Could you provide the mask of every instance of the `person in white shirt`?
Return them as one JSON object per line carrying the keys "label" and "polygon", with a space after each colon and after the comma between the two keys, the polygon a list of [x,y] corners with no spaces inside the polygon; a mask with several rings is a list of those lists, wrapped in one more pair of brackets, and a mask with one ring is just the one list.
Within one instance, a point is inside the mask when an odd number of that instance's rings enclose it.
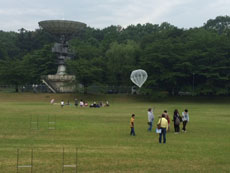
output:
{"label": "person in white shirt", "polygon": [[182,129],[185,133],[186,131],[186,126],[189,121],[189,114],[187,109],[185,109],[183,113],[182,111],[182,117],[183,127]]}
{"label": "person in white shirt", "polygon": [[154,120],[154,116],[153,111],[150,107],[148,110],[148,114],[147,112],[148,116],[148,124],[149,126],[148,131],[152,131],[152,127]]}
{"label": "person in white shirt", "polygon": [[61,105],[62,109],[64,106],[64,102],[65,101],[61,100]]}
{"label": "person in white shirt", "polygon": [[80,107],[84,107],[84,103],[82,99],[79,104],[80,104]]}

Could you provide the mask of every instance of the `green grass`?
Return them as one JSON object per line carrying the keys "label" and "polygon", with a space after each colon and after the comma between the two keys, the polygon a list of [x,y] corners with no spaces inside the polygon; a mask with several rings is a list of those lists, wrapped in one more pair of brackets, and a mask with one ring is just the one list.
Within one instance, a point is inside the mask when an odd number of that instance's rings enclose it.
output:
{"label": "green grass", "polygon": [[[136,97],[115,95],[113,96],[104,95],[98,96],[77,96],[78,99],[82,98],[90,102],[94,101],[109,100],[111,104],[111,107],[95,108],[76,108],[72,105],[66,106],[62,109],[59,105],[50,105],[49,102],[53,97],[58,102],[63,98],[66,102],[68,98],[72,104],[75,96],[68,94],[24,94],[0,93],[0,172],[7,173],[16,172],[17,156],[17,149],[20,148],[20,164],[29,164],[30,160],[30,152],[32,147],[34,152],[34,163],[33,172],[62,172],[62,148],[65,147],[65,151],[66,164],[75,164],[75,148],[78,148],[78,172],[141,172],[145,173],[152,172],[230,172],[230,102],[229,98],[199,98],[185,99],[181,97],[149,102]],[[190,121],[187,127],[189,132],[175,135],[172,127],[167,136],[167,144],[158,144],[158,134],[147,132],[147,109],[154,106],[154,111],[155,117],[161,114],[165,108],[167,109],[171,118],[175,107],[181,112],[186,108],[190,111]],[[129,126],[130,117],[132,113],[136,113],[135,125],[135,129],[137,136],[133,137],[129,136],[130,129]],[[30,116],[34,119],[39,116],[39,130],[30,130]],[[48,116],[53,117],[56,115],[56,130],[48,130]],[[30,172],[29,168],[20,168],[18,172]],[[74,172],[74,169],[66,168],[64,172]],[[154,126],[156,128],[156,118]]]}

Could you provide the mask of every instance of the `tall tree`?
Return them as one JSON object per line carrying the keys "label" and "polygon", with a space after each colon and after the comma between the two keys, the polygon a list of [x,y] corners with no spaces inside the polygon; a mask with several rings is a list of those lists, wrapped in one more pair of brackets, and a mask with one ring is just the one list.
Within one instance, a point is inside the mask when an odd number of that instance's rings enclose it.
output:
{"label": "tall tree", "polygon": [[80,82],[84,87],[84,93],[87,94],[87,87],[95,81],[96,81],[102,77],[102,71],[99,67],[95,66],[94,66],[92,62],[87,60],[88,59],[81,58],[74,61],[69,61],[67,62],[68,66],[68,71],[76,76],[76,79],[79,85]]}
{"label": "tall tree", "polygon": [[218,16],[214,19],[210,19],[206,22],[208,23],[205,23],[203,27],[206,29],[210,30],[214,30],[218,32],[220,34],[228,32],[230,28],[230,17],[228,16]]}
{"label": "tall tree", "polygon": [[57,59],[56,55],[51,52],[51,45],[47,45],[42,48],[42,49],[34,51],[29,54],[25,55],[22,62],[24,67],[27,74],[26,76],[27,80],[26,79],[27,84],[38,83],[40,83],[42,75],[55,74],[57,69]]}
{"label": "tall tree", "polygon": [[108,67],[108,73],[110,84],[113,85],[119,86],[120,85],[127,85],[130,83],[129,78],[131,71],[135,69],[135,65],[137,65],[139,60],[139,54],[140,48],[139,50],[139,45],[133,41],[126,41],[128,42],[123,44],[119,44],[116,42],[112,43],[109,49],[107,50],[106,55],[106,59]]}
{"label": "tall tree", "polygon": [[22,61],[17,59],[11,60],[13,59],[8,58],[0,60],[0,80],[2,84],[13,85],[15,86],[15,91],[18,92],[19,90],[19,86],[24,84],[26,76],[25,70],[22,64]]}

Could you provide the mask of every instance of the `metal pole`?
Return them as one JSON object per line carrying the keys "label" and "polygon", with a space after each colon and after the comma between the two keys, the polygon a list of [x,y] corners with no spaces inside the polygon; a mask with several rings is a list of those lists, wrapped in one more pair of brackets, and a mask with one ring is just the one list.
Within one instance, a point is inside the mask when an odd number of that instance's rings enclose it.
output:
{"label": "metal pole", "polygon": [[30,117],[30,132],[32,128],[32,114]]}
{"label": "metal pole", "polygon": [[78,169],[77,164],[77,147],[76,150],[76,173],[77,173],[77,167]]}
{"label": "metal pole", "polygon": [[62,169],[62,173],[64,173],[64,146],[63,148],[63,164]]}
{"label": "metal pole", "polygon": [[17,173],[18,173],[18,169],[19,159],[19,149],[17,149]]}
{"label": "metal pole", "polygon": [[55,124],[54,127],[56,131],[56,114],[54,118],[55,118],[54,122]]}
{"label": "metal pole", "polygon": [[37,116],[37,131],[39,128],[39,123],[38,125],[39,119],[38,114]]}
{"label": "metal pole", "polygon": [[33,172],[33,149],[32,147],[31,154],[31,173]]}
{"label": "metal pole", "polygon": [[193,73],[193,97],[194,95],[194,77],[195,73]]}
{"label": "metal pole", "polygon": [[48,130],[50,127],[49,123],[50,125],[50,119],[48,114]]}

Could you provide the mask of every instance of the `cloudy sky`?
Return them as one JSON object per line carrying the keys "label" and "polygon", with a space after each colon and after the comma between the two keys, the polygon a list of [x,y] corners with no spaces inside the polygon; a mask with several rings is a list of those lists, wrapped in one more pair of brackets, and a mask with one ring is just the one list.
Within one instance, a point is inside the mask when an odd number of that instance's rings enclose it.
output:
{"label": "cloudy sky", "polygon": [[230,0],[0,0],[0,30],[7,31],[18,31],[18,29],[23,28],[31,31],[39,28],[38,22],[42,20],[46,20],[61,19],[79,21],[87,24],[88,26],[101,29],[113,25],[120,25],[123,27],[133,24],[135,25],[139,23],[142,24],[149,23],[156,24],[160,24],[163,22],[167,22],[180,28],[200,27],[209,19],[213,19],[218,16],[223,16],[227,15],[230,16]]}

